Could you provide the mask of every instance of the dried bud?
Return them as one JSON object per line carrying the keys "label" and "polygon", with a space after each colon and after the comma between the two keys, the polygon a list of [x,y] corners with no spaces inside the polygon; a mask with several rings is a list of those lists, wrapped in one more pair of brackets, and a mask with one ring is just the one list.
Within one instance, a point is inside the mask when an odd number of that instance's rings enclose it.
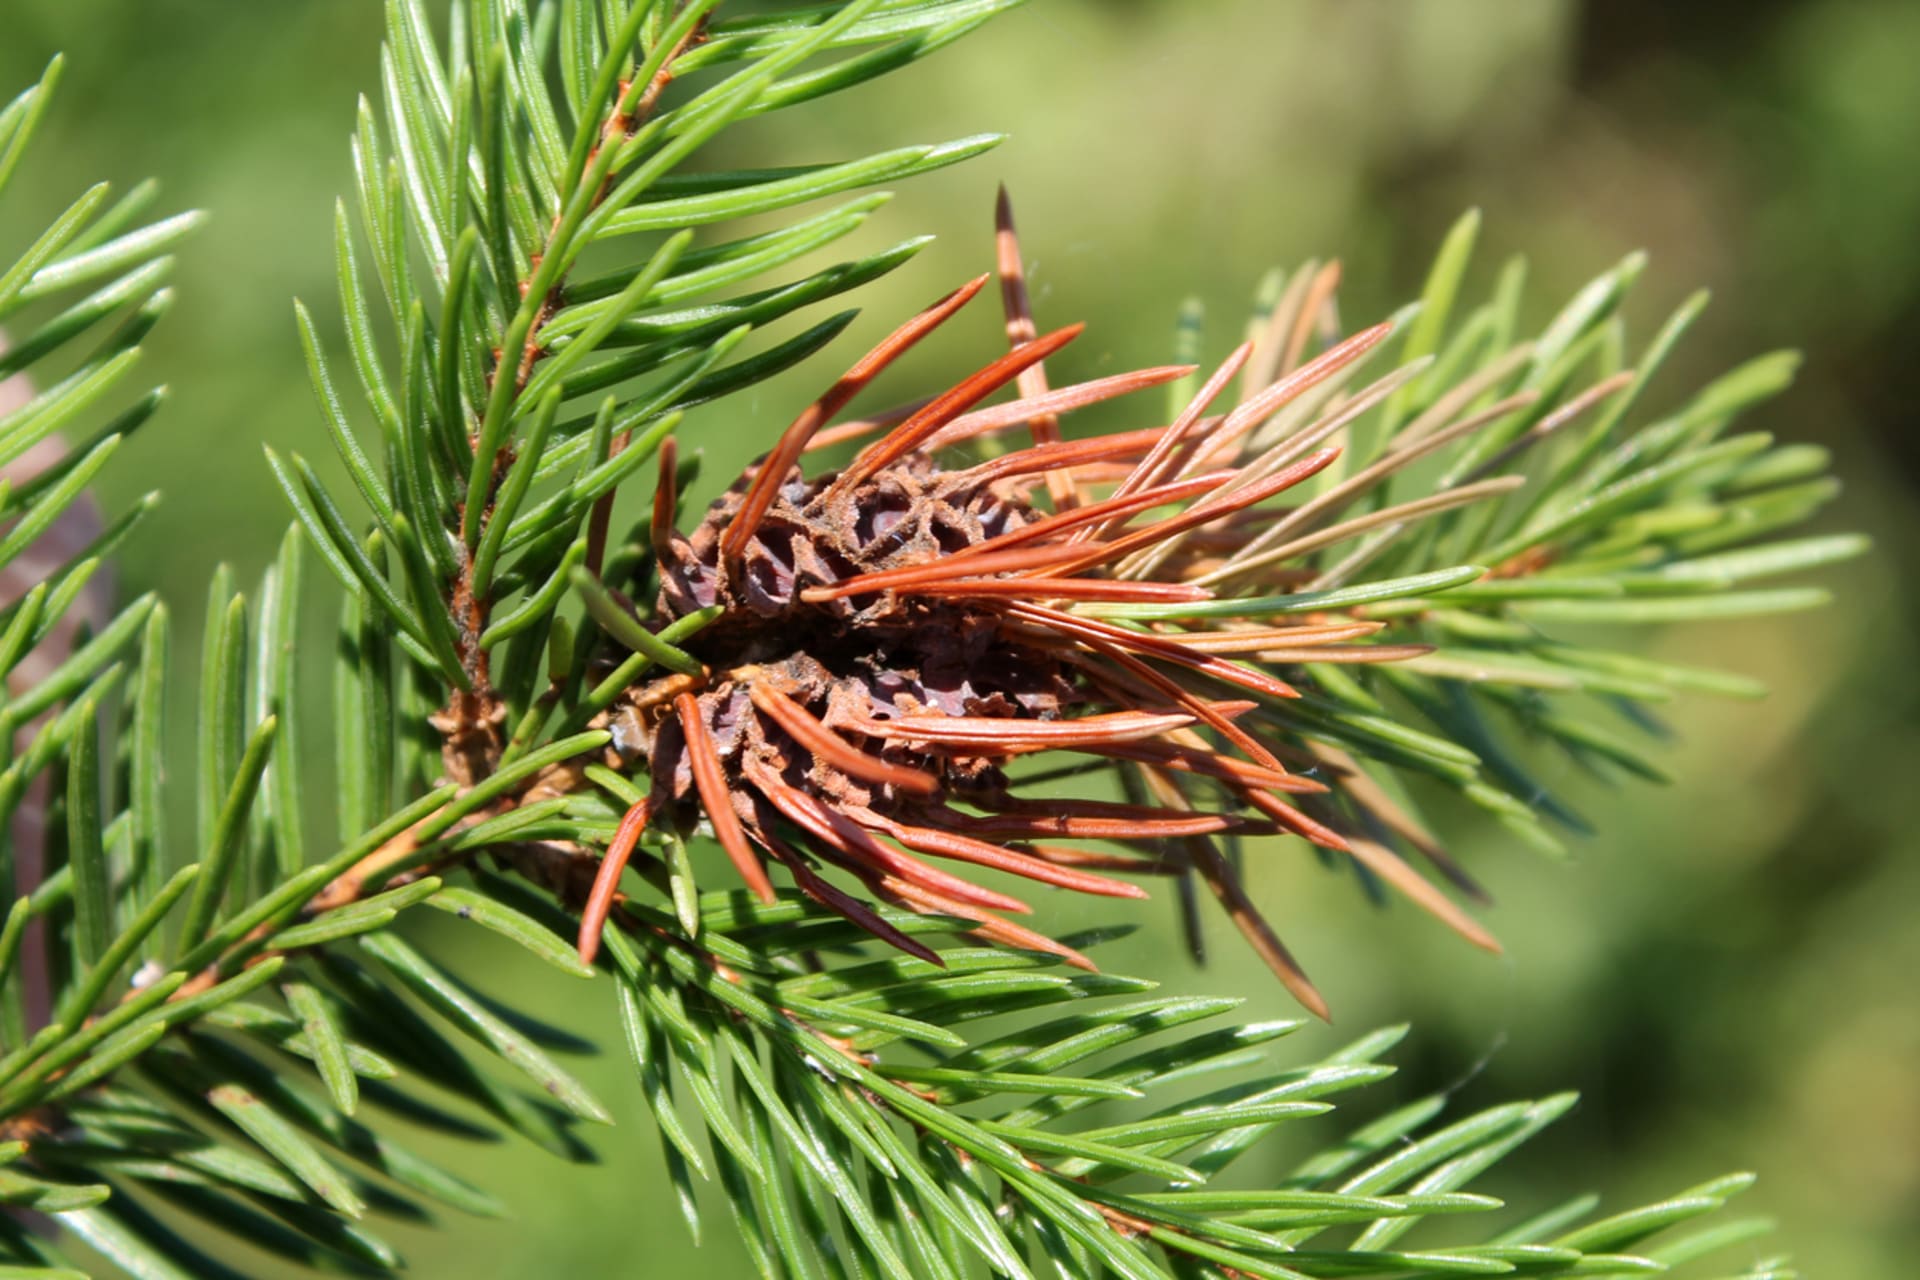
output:
{"label": "dried bud", "polygon": [[[683,536],[672,529],[674,457],[664,455],[652,534],[661,579],[654,629],[718,610],[686,645],[705,673],[635,686],[613,715],[622,754],[652,775],[652,794],[629,814],[604,861],[580,933],[583,954],[592,956],[621,870],[647,824],[685,828],[703,815],[750,888],[771,898],[767,860],[783,866],[803,892],[905,951],[931,960],[933,953],[821,873],[831,866],[852,874],[875,899],[972,921],[984,939],[1089,963],[1070,947],[1005,918],[1027,904],[928,860],[981,866],[1080,892],[1139,898],[1140,888],[1102,872],[1201,873],[1304,1003],[1324,1006],[1249,903],[1210,836],[1293,832],[1330,849],[1349,848],[1343,836],[1298,809],[1294,798],[1327,788],[1282,763],[1288,750],[1235,723],[1262,700],[1294,698],[1294,689],[1258,664],[1263,652],[1332,644],[1375,628],[1315,620],[1278,628],[1222,612],[1179,632],[1094,617],[1088,606],[1210,601],[1203,578],[1226,550],[1252,543],[1286,509],[1260,506],[1330,464],[1334,448],[1236,467],[1241,438],[1261,420],[1380,341],[1384,327],[1353,337],[1228,415],[1203,416],[1249,355],[1243,347],[1170,426],[1073,442],[1036,428],[1034,444],[973,465],[947,465],[953,446],[1192,373],[1189,367],[1156,368],[1057,390],[1025,375],[1023,400],[979,411],[974,407],[1077,335],[1077,328],[1039,337],[1014,324],[1014,350],[937,397],[877,420],[821,430],[863,385],[962,307],[986,282],[978,279],[893,333],[837,383]],[[1023,787],[1016,761],[1048,752],[1137,769],[1141,802],[1038,798]],[[884,430],[845,470],[809,476],[800,463],[810,447]],[[1204,781],[1221,803],[1195,804],[1182,781]],[[1105,850],[1044,842],[1099,841]]]}

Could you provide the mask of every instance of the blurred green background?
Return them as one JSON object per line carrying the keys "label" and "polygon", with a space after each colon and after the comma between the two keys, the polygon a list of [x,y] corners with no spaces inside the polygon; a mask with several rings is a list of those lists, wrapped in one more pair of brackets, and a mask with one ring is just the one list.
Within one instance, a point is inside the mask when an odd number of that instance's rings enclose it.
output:
{"label": "blurred green background", "polygon": [[[1340,1026],[1307,1030],[1278,1052],[1322,1052],[1378,1022],[1413,1021],[1398,1091],[1457,1086],[1462,1106],[1577,1087],[1585,1104],[1488,1185],[1540,1204],[1573,1187],[1657,1195],[1739,1166],[1764,1175],[1750,1201],[1775,1215],[1810,1277],[1911,1276],[1920,1237],[1920,854],[1906,789],[1920,760],[1912,498],[1920,476],[1912,322],[1920,318],[1920,7],[1907,0],[1527,0],[1036,0],[908,75],[741,130],[716,164],[822,161],[992,128],[1012,137],[988,157],[907,185],[861,236],[867,250],[928,230],[940,241],[858,300],[866,315],[823,359],[694,427],[716,479],[759,448],[866,337],[988,263],[993,184],[1015,192],[1042,323],[1092,322],[1057,378],[1165,359],[1175,307],[1190,293],[1209,303],[1215,355],[1231,344],[1260,273],[1313,256],[1343,259],[1348,322],[1373,320],[1417,289],[1439,235],[1464,206],[1483,208],[1482,266],[1518,250],[1532,257],[1536,318],[1628,249],[1646,247],[1654,260],[1628,311],[1642,337],[1698,284],[1718,297],[1664,381],[1669,392],[1777,345],[1807,350],[1801,384],[1758,419],[1780,436],[1830,445],[1848,488],[1828,524],[1874,533],[1879,553],[1836,576],[1841,601],[1828,611],[1656,639],[1669,656],[1722,663],[1774,685],[1766,703],[1676,707],[1675,787],[1580,796],[1605,830],[1568,865],[1547,864],[1489,829],[1450,832],[1500,900],[1487,917],[1509,948],[1503,960],[1472,953],[1406,909],[1375,910],[1301,859],[1279,854],[1258,889],[1329,994]],[[72,65],[27,179],[0,218],[0,244],[15,244],[97,177],[163,179],[166,208],[207,207],[215,220],[183,253],[178,310],[150,342],[150,376],[173,385],[173,406],[133,444],[104,496],[112,507],[155,485],[169,500],[120,565],[127,592],[158,585],[188,621],[216,559],[256,576],[287,519],[260,459],[259,442],[325,453],[290,320],[293,294],[332,314],[330,202],[345,186],[354,94],[374,87],[381,6],[373,0],[5,0],[0,5],[0,87],[11,94],[62,49]],[[473,945],[467,972],[610,1046],[584,1074],[623,1114],[620,1128],[594,1135],[600,1166],[569,1168],[512,1144],[441,1151],[516,1207],[515,1220],[396,1231],[417,1275],[746,1274],[722,1208],[710,1205],[706,1249],[694,1255],[676,1218],[602,983],[563,990],[510,953]],[[1254,1017],[1287,1012],[1274,985],[1223,936],[1213,968],[1196,974],[1175,948],[1164,903],[1136,912],[1149,927],[1108,961],[1186,989],[1248,992]],[[985,313],[919,371],[949,372],[997,340]]]}

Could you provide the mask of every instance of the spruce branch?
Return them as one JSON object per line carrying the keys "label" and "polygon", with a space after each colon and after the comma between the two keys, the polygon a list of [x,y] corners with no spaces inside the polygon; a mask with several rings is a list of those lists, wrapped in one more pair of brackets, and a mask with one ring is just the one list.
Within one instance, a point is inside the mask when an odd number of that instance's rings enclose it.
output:
{"label": "spruce branch", "polygon": [[[1323,1144],[1280,1185],[1241,1191],[1211,1182],[1260,1142],[1306,1129],[1338,1093],[1385,1077],[1394,1028],[1302,1066],[1276,1068],[1266,1048],[1298,1023],[1201,1029],[1235,1000],[1166,997],[1094,966],[1100,935],[1057,938],[1007,917],[1026,904],[953,865],[1114,897],[1142,896],[1127,874],[1203,884],[1309,1009],[1325,1006],[1248,894],[1231,841],[1298,835],[1485,946],[1493,939],[1411,859],[1478,893],[1414,801],[1435,780],[1543,845],[1578,816],[1535,785],[1517,744],[1546,740],[1603,776],[1657,774],[1639,744],[1584,717],[1590,702],[1639,718],[1675,690],[1744,691],[1743,683],[1556,638],[1557,623],[1653,623],[1806,607],[1817,594],[1743,585],[1857,553],[1856,538],[1771,539],[1831,495],[1822,454],[1727,428],[1784,383],[1790,360],[1764,357],[1643,426],[1630,413],[1699,306],[1685,306],[1629,370],[1619,304],[1641,264],[1623,262],[1522,342],[1516,270],[1456,322],[1478,219],[1456,226],[1417,305],[1347,336],[1332,264],[1277,277],[1247,341],[1205,376],[1197,359],[1055,387],[1075,327],[1041,332],[1004,196],[996,249],[1008,353],[937,395],[847,422],[839,416],[880,370],[960,315],[984,276],[906,322],[807,408],[686,535],[677,530],[698,467],[674,443],[689,409],[755,385],[825,347],[852,316],[784,323],[909,261],[919,241],[774,284],[783,268],[863,226],[879,192],[727,240],[725,227],[967,159],[991,137],[778,170],[693,170],[707,145],[743,122],[861,84],[948,46],[1012,0],[864,0],[736,18],[715,0],[455,0],[441,33],[418,0],[389,0],[379,111],[363,100],[334,244],[355,404],[308,309],[295,313],[325,427],[353,488],[334,492],[302,456],[267,456],[296,522],[256,592],[215,574],[197,679],[194,862],[178,871],[161,847],[162,694],[172,671],[166,607],[142,599],[98,627],[0,711],[8,733],[46,717],[0,772],[0,817],[44,775],[57,802],[43,878],[22,881],[0,938],[0,1203],[41,1212],[128,1275],[224,1275],[168,1224],[186,1218],[314,1266],[398,1267],[367,1219],[424,1200],[485,1216],[501,1205],[391,1141],[395,1116],[479,1136],[473,1112],[565,1159],[587,1151],[574,1126],[616,1117],[564,1065],[580,1043],[467,983],[392,927],[423,905],[519,946],[575,981],[606,976],[690,1226],[696,1178],[716,1181],[760,1270],[801,1275],[1591,1275],[1681,1268],[1756,1231],[1741,1219],[1691,1227],[1748,1185],[1739,1175],[1602,1218],[1586,1199],[1505,1228],[1474,1229],[1500,1202],[1465,1188],[1573,1104],[1561,1095],[1436,1124],[1445,1099],[1421,1099]],[[152,191],[84,194],[0,278],[0,317],[110,276],[0,355],[0,373],[36,370],[110,315],[122,326],[0,423],[0,461],[105,412],[166,305],[164,251],[190,218],[135,229]],[[0,500],[0,565],[44,535],[159,403],[156,392]],[[330,662],[335,794],[312,795],[300,583],[311,551],[344,588]],[[0,612],[7,671],[48,638],[143,506]],[[1133,432],[1069,437],[1062,414],[1162,387],[1170,407]],[[60,1239],[0,1218],[0,1251],[25,1274],[70,1275]],[[43,111],[52,75],[0,114],[0,185]],[[653,463],[652,509],[622,536],[616,499]],[[748,890],[702,888],[710,835]],[[306,857],[322,806],[348,834],[319,862]],[[20,993],[38,967],[50,1008],[34,1016]],[[821,468],[820,450],[859,441],[846,466]]]}
{"label": "spruce branch", "polygon": [[[98,995],[108,958],[126,958],[112,944],[120,918],[133,910],[127,885],[115,882],[108,862],[154,877],[161,861],[151,828],[109,824],[103,807],[117,759],[105,751],[98,722],[143,633],[162,612],[150,597],[112,613],[103,566],[154,503],[151,494],[110,520],[99,517],[86,493],[92,481],[162,402],[163,390],[129,398],[123,386],[139,361],[139,343],[170,305],[168,247],[197,220],[190,215],[137,227],[157,192],[147,183],[114,202],[102,183],[68,206],[0,275],[0,465],[0,671],[7,678],[0,728],[9,756],[0,778],[0,826],[7,830],[0,867],[15,893],[0,951],[0,1029],[15,1057],[73,983]],[[60,77],[57,58],[37,84],[0,109],[0,197],[20,170]],[[76,298],[104,276],[109,282]]]}

